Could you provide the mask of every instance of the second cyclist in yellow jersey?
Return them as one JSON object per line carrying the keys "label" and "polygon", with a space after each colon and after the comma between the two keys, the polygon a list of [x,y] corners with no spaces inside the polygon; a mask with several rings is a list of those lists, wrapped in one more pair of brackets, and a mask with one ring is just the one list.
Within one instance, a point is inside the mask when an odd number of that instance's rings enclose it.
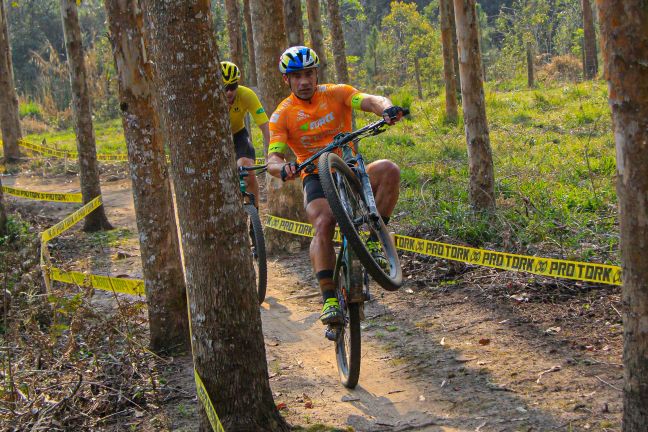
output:
{"label": "second cyclist in yellow jersey", "polygon": [[[249,135],[244,123],[245,115],[249,113],[263,134],[264,149],[268,148],[270,137],[268,118],[256,94],[249,88],[239,85],[240,70],[233,62],[221,62],[221,68],[226,98],[230,108],[230,119],[233,136],[237,166],[251,166],[255,164],[256,154]],[[246,186],[257,198],[256,202],[258,206],[259,190],[254,172],[250,171],[246,179]]]}

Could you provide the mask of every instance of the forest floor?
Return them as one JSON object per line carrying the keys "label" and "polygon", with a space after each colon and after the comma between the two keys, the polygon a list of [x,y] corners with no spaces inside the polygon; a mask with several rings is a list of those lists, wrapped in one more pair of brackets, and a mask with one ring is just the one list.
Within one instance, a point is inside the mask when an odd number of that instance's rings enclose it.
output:
{"label": "forest floor", "polygon": [[[318,317],[321,304],[306,251],[287,256],[269,258],[268,294],[261,308],[270,381],[276,403],[289,423],[307,428],[319,424],[359,431],[619,431],[622,407],[621,390],[623,383],[620,289],[479,268],[408,254],[402,256],[406,284],[397,292],[387,292],[373,285],[374,299],[367,304],[362,329],[362,368],[358,388],[349,391],[339,383],[333,345],[326,338]],[[108,218],[117,230],[104,234],[84,235],[77,226],[52,243],[52,258],[70,268],[115,276],[142,277],[130,183],[130,179],[117,168],[103,174],[102,187]],[[122,410],[96,422],[92,430],[197,430],[197,404],[190,356],[155,360],[163,398],[121,404]],[[31,201],[8,197],[10,211],[39,226],[49,226],[73,211],[72,205]],[[2,178],[3,185],[43,191],[78,191],[78,177],[65,174],[47,177],[25,173]],[[98,316],[138,299],[97,291],[87,300]],[[3,412],[7,430],[20,427]],[[134,314],[145,329],[144,310]],[[27,422],[28,412],[18,419]]]}

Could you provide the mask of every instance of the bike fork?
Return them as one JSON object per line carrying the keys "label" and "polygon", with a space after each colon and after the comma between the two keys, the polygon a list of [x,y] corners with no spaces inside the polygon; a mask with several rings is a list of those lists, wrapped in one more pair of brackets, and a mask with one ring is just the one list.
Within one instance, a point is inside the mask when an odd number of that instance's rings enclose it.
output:
{"label": "bike fork", "polygon": [[364,199],[369,211],[369,215],[373,222],[379,221],[380,216],[376,204],[370,181],[368,174],[366,172],[364,160],[360,154],[357,159],[358,169],[359,174],[358,176],[361,182]]}

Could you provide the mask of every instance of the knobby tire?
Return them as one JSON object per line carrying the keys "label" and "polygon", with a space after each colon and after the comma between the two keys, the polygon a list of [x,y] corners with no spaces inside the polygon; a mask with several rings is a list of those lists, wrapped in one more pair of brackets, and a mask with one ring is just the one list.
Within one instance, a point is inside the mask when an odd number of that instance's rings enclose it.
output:
{"label": "knobby tire", "polygon": [[256,249],[256,258],[252,258],[257,262],[257,291],[259,300],[259,304],[263,303],[266,294],[267,282],[267,262],[264,235],[262,225],[258,212],[255,206],[251,204],[245,204],[244,209],[248,216],[249,224],[247,229],[251,228],[251,232],[247,231]]}
{"label": "knobby tire", "polygon": [[336,182],[334,172],[343,177],[363,204],[362,187],[358,178],[344,161],[336,153],[325,153],[320,156],[318,166],[320,180],[326,197],[340,229],[360,261],[367,271],[378,284],[385,289],[391,291],[397,290],[402,285],[402,272],[397,252],[390,235],[383,221],[379,219],[377,233],[390,266],[388,275],[375,260],[367,248],[353,222],[353,215],[348,214],[341,199]]}

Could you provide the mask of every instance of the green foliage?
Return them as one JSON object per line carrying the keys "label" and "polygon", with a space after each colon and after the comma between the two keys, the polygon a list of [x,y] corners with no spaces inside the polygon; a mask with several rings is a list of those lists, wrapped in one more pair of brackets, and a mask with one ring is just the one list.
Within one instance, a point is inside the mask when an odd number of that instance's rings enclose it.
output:
{"label": "green foliage", "polygon": [[27,102],[19,104],[19,115],[21,119],[26,117],[30,117],[38,120],[42,120],[43,118],[42,112],[41,108],[39,104],[33,101],[29,101]]}
{"label": "green foliage", "polygon": [[29,231],[29,224],[18,216],[8,215],[7,219],[6,228],[6,233],[4,236],[0,236],[0,246],[9,244],[14,243],[24,238],[28,235]]}

